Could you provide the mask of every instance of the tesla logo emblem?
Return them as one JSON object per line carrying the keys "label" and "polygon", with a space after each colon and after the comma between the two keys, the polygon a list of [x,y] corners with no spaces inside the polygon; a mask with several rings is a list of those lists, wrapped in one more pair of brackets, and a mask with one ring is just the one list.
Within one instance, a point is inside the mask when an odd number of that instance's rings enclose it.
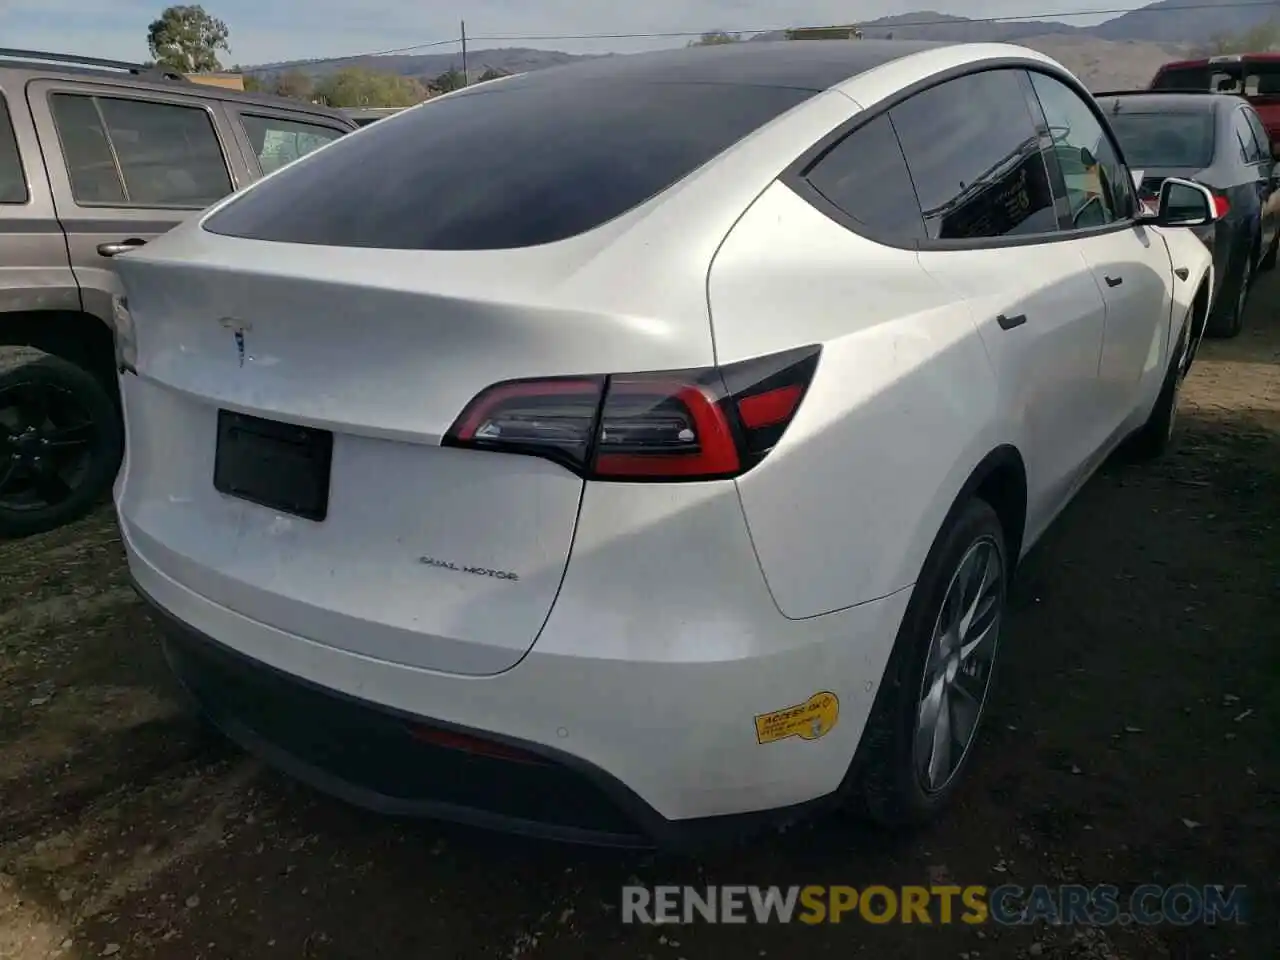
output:
{"label": "tesla logo emblem", "polygon": [[233,333],[235,343],[237,351],[238,365],[243,368],[246,354],[245,341],[245,333],[252,329],[251,324],[229,317],[224,317],[219,321],[222,326]]}

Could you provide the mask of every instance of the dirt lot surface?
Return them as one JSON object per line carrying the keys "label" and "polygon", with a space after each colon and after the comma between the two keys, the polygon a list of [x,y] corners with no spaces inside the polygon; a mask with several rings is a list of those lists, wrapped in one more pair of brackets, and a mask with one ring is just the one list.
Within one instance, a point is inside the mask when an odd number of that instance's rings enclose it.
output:
{"label": "dirt lot surface", "polygon": [[[666,960],[732,957],[810,958],[1262,958],[1280,956],[1280,694],[1280,278],[1268,277],[1259,288],[1244,334],[1235,342],[1207,344],[1186,388],[1177,449],[1157,466],[1110,466],[1094,479],[1029,560],[1015,594],[1001,677],[973,775],[957,806],[937,825],[913,836],[886,836],[850,819],[830,818],[698,860],[568,848],[365,814],[292,783],[203,732],[180,706],[156,644],[156,630],[127,586],[118,534],[109,511],[41,539],[0,545],[0,958],[229,958],[568,958]],[[1253,890],[1253,922],[1245,926],[1084,929],[890,925],[638,927],[619,923],[619,887],[625,883],[926,884],[948,878],[958,883],[1244,883]]]}

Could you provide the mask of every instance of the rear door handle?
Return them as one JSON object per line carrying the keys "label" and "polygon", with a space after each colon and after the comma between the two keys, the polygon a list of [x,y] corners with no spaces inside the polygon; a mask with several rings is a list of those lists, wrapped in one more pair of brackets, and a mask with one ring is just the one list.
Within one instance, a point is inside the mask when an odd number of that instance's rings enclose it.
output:
{"label": "rear door handle", "polygon": [[100,256],[107,257],[113,257],[146,244],[146,241],[140,238],[130,238],[123,241],[102,243],[97,246],[97,251]]}
{"label": "rear door handle", "polygon": [[1113,277],[1107,274],[1104,278],[1109,287],[1115,287],[1123,283],[1123,277]]}
{"label": "rear door handle", "polygon": [[997,322],[1002,330],[1008,331],[1025,324],[1027,319],[1025,314],[1016,315],[1011,317],[1001,314],[996,318]]}

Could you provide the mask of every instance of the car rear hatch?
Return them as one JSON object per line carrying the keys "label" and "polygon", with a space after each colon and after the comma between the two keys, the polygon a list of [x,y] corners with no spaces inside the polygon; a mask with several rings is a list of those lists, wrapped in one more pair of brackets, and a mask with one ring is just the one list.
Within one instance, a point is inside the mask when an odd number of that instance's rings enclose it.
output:
{"label": "car rear hatch", "polygon": [[138,551],[182,584],[217,603],[277,628],[378,659],[452,673],[486,675],[509,669],[532,647],[556,597],[572,545],[583,480],[550,460],[441,446],[441,439],[475,395],[496,382],[524,378],[699,366],[713,362],[709,327],[604,313],[579,283],[581,266],[595,258],[600,238],[516,251],[443,252],[323,247],[218,237],[192,225],[167,238],[162,250],[120,257],[129,320],[136,334],[136,377],[124,375],[129,431],[128,468],[117,495],[124,528]]}

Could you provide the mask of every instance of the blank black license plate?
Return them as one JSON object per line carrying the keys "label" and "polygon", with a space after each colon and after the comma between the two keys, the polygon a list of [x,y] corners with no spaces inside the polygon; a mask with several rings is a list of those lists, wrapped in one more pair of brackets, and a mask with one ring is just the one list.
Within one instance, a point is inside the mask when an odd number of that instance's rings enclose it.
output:
{"label": "blank black license plate", "polygon": [[323,521],[327,515],[333,443],[333,434],[328,431],[282,423],[219,409],[213,486],[222,493],[313,521]]}

